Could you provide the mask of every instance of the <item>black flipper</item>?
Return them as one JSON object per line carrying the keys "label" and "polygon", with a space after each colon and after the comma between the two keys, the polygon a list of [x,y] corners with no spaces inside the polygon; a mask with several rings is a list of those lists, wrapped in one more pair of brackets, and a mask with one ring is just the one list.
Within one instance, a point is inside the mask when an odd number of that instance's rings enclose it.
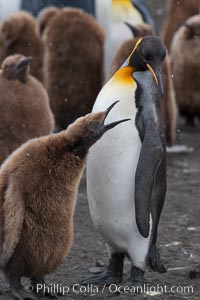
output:
{"label": "black flipper", "polygon": [[163,126],[161,117],[158,90],[152,75],[148,72],[138,72],[134,73],[134,77],[137,83],[136,100],[138,111],[136,118],[136,126],[138,130],[142,144],[141,151],[136,171],[135,182],[135,200],[136,222],[141,235],[146,238],[149,236],[150,224],[150,212],[152,217],[152,229],[153,233],[152,238],[152,243],[156,243],[157,232],[157,228],[166,193],[166,149]]}
{"label": "black flipper", "polygon": [[144,22],[150,24],[155,34],[157,33],[157,32],[154,20],[152,16],[149,8],[148,5],[147,5],[145,0],[132,0],[133,5],[139,10],[142,15]]}
{"label": "black flipper", "polygon": [[152,205],[151,200],[156,176],[163,157],[163,150],[162,143],[159,137],[155,132],[155,124],[153,118],[152,118],[146,129],[139,160],[136,172],[135,183],[135,197],[136,219],[137,225],[140,232],[146,239],[149,235],[150,225],[150,205]]}
{"label": "black flipper", "polygon": [[154,182],[154,187],[153,187],[151,203],[152,203],[151,208],[151,212],[153,221],[152,228],[152,236],[151,247],[147,260],[147,265],[149,269],[155,272],[163,273],[167,271],[166,270],[161,260],[160,256],[159,251],[156,245],[157,237],[157,230],[159,222],[161,212],[164,204],[166,189],[166,177],[162,175],[167,173],[166,172],[166,156],[164,152],[164,155],[157,171]]}

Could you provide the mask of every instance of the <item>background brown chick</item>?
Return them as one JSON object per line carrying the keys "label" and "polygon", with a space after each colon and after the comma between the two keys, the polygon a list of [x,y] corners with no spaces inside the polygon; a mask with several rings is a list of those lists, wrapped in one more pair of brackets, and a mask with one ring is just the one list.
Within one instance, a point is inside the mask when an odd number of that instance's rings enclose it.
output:
{"label": "background brown chick", "polygon": [[29,64],[32,58],[19,55],[14,55],[6,58],[2,65],[2,69],[0,72],[0,117],[1,121],[0,126],[0,165],[6,157],[14,150],[29,139],[48,134],[53,130],[54,122],[53,116],[50,109],[49,100],[46,92],[40,82],[29,74]]}
{"label": "background brown chick", "polygon": [[50,100],[51,106],[56,119],[56,123],[59,128],[64,128],[75,119],[91,111],[94,102],[102,84],[102,65],[103,51],[104,35],[102,30],[96,22],[93,17],[85,13],[79,9],[68,8],[62,10],[51,20],[44,33],[45,57],[45,81]]}
{"label": "background brown chick", "polygon": [[196,15],[188,19],[179,29],[176,33],[174,37],[172,42],[171,53],[172,67],[174,76],[174,80],[176,96],[179,109],[180,113],[186,118],[188,125],[194,125],[195,117],[200,117],[200,51],[200,15]]}
{"label": "background brown chick", "polygon": [[44,32],[45,29],[55,15],[60,12],[60,9],[58,7],[52,6],[48,7],[42,10],[39,14],[37,20],[38,25],[39,29],[40,30],[38,30],[41,36]]}
{"label": "background brown chick", "polygon": [[[171,146],[175,143],[176,137],[177,113],[177,108],[172,77],[171,64],[170,66],[169,56],[167,56],[163,63],[162,67],[163,67],[162,71],[163,79],[164,95],[161,101],[161,112],[163,117],[163,121],[165,128],[166,141],[169,146]],[[127,24],[133,33],[135,38],[125,41],[119,48],[115,56],[111,65],[110,77],[119,69],[126,59],[130,54],[139,37],[150,35],[153,35],[153,32],[149,24],[143,24],[132,26],[134,25]]]}
{"label": "background brown chick", "polygon": [[0,249],[0,265],[9,281],[12,293],[18,299],[31,299],[31,295],[25,292],[21,285],[20,281],[22,276],[31,278],[33,286],[44,282],[44,276],[49,273],[55,270],[56,267],[63,262],[70,249],[73,238],[73,217],[79,182],[85,166],[87,154],[89,149],[106,131],[127,120],[121,120],[105,125],[104,121],[109,112],[116,103],[116,102],[111,105],[107,111],[88,115],[79,119],[66,130],[60,133],[32,140],[26,143],[9,157],[2,166],[0,170],[0,214],[1,218],[0,237],[1,242]]}
{"label": "background brown chick", "polygon": [[36,23],[34,18],[28,13],[22,11],[14,14],[6,19],[3,23],[1,27],[0,34],[1,45],[3,48],[0,52],[4,52],[1,58],[2,59],[10,55],[17,54],[22,54],[26,56],[33,56],[33,61],[31,65],[31,74],[35,77],[40,81],[43,82],[43,50],[42,43],[36,31]]}
{"label": "background brown chick", "polygon": [[200,8],[199,0],[181,0],[177,1],[173,0],[168,0],[168,14],[166,22],[164,28],[163,36],[164,40],[164,42],[168,50],[169,51],[170,51],[170,47],[173,36],[178,29],[182,22],[183,22],[188,18],[199,13],[199,6]]}

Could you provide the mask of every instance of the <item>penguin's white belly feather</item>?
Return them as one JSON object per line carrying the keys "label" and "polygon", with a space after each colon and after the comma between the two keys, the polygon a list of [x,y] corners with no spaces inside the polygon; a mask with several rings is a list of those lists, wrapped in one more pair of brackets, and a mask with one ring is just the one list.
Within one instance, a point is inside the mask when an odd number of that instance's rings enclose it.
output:
{"label": "penguin's white belly feather", "polygon": [[129,255],[136,266],[144,268],[145,261],[149,245],[149,238],[143,238],[138,229],[135,218],[135,205],[134,201],[135,195],[135,174],[141,149],[141,143],[137,129],[135,125],[135,119],[137,111],[135,105],[133,85],[130,89],[126,87],[126,93],[116,86],[115,94],[110,93],[110,89],[102,90],[95,103],[93,110],[95,112],[104,110],[116,100],[121,101],[115,106],[106,119],[106,123],[108,123],[125,118],[131,118],[131,121],[123,123],[117,126],[104,135],[90,150],[87,165],[87,185],[89,206],[92,219],[96,227],[110,246]]}

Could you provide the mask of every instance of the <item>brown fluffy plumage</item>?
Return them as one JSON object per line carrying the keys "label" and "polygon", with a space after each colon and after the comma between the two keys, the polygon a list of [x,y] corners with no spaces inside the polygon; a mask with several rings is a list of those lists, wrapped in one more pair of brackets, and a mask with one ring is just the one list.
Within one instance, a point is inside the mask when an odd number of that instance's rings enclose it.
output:
{"label": "brown fluffy plumage", "polygon": [[[173,145],[175,143],[176,135],[177,111],[174,89],[172,78],[172,73],[169,58],[167,55],[163,63],[163,78],[164,96],[161,100],[161,111],[163,118],[163,122],[165,126],[166,141],[169,146]],[[136,38],[124,42],[118,50],[114,58],[111,66],[110,77],[118,70],[130,54],[134,47],[138,38],[144,36],[149,35],[153,35],[153,32],[151,28],[148,24],[141,24],[136,26],[129,25],[135,37]]]}
{"label": "brown fluffy plumage", "polygon": [[172,68],[173,70],[175,87],[176,97],[180,112],[183,115],[187,118],[188,123],[193,124],[195,115],[196,116],[200,117],[200,51],[200,15],[196,15],[188,19],[185,24],[176,33],[172,42],[171,53]]}
{"label": "brown fluffy plumage", "polygon": [[17,54],[22,54],[26,56],[32,56],[34,60],[31,66],[31,74],[35,77],[40,81],[43,82],[43,48],[42,43],[36,31],[36,23],[33,17],[29,13],[23,12],[18,12],[13,15],[7,18],[4,22],[1,27],[0,36],[1,41],[2,39],[2,45],[3,49],[0,51],[4,53],[3,54],[2,59],[10,55]]}
{"label": "brown fluffy plumage", "polygon": [[42,35],[45,29],[48,25],[49,23],[56,14],[60,12],[60,10],[59,8],[54,6],[50,6],[42,10],[39,14],[37,19],[39,30],[40,35]]}
{"label": "brown fluffy plumage", "polygon": [[199,13],[200,4],[199,0],[181,0],[177,1],[173,0],[168,0],[168,14],[164,29],[163,36],[165,45],[167,46],[168,51],[170,51],[170,47],[173,36],[181,24],[183,22],[188,18]]}
{"label": "brown fluffy plumage", "polygon": [[57,134],[39,138],[29,141],[11,155],[2,166],[0,170],[0,217],[1,222],[0,233],[0,238],[1,242],[0,249],[0,265],[9,280],[12,292],[19,295],[22,291],[20,284],[20,280],[22,276],[30,277],[36,284],[47,274],[55,270],[58,265],[62,263],[69,251],[73,240],[73,218],[78,186],[86,161],[88,150],[106,131],[114,127],[125,120],[123,120],[106,125],[104,125],[105,118],[113,105],[107,111],[88,115],[79,119],[66,130]]}
{"label": "brown fluffy plumage", "polygon": [[91,111],[94,102],[102,84],[102,65],[103,51],[104,35],[102,30],[96,22],[93,17],[85,13],[79,9],[68,8],[60,11],[48,24],[44,33],[45,57],[45,82],[49,94],[51,106],[55,116],[57,127],[64,128],[76,118]]}
{"label": "brown fluffy plumage", "polygon": [[[0,72],[0,120],[1,118],[0,127],[0,163],[14,150],[23,143],[32,138],[48,134],[53,130],[54,121],[50,108],[48,96],[41,83],[33,77],[29,75],[29,68],[27,59],[21,55],[15,55],[6,58],[2,65],[2,69]],[[25,61],[25,65],[23,66],[23,61]]]}

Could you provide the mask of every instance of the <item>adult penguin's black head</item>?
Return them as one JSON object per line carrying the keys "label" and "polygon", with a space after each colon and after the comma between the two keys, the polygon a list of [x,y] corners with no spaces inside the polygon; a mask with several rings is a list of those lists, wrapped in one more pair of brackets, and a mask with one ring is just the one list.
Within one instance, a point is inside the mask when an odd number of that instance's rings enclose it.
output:
{"label": "adult penguin's black head", "polygon": [[147,36],[142,38],[138,39],[134,48],[128,59],[128,65],[132,67],[137,71],[142,71],[149,70],[152,74],[158,86],[161,95],[163,95],[163,87],[161,73],[161,67],[162,63],[165,58],[166,54],[166,49],[164,45],[159,37],[151,36]]}

